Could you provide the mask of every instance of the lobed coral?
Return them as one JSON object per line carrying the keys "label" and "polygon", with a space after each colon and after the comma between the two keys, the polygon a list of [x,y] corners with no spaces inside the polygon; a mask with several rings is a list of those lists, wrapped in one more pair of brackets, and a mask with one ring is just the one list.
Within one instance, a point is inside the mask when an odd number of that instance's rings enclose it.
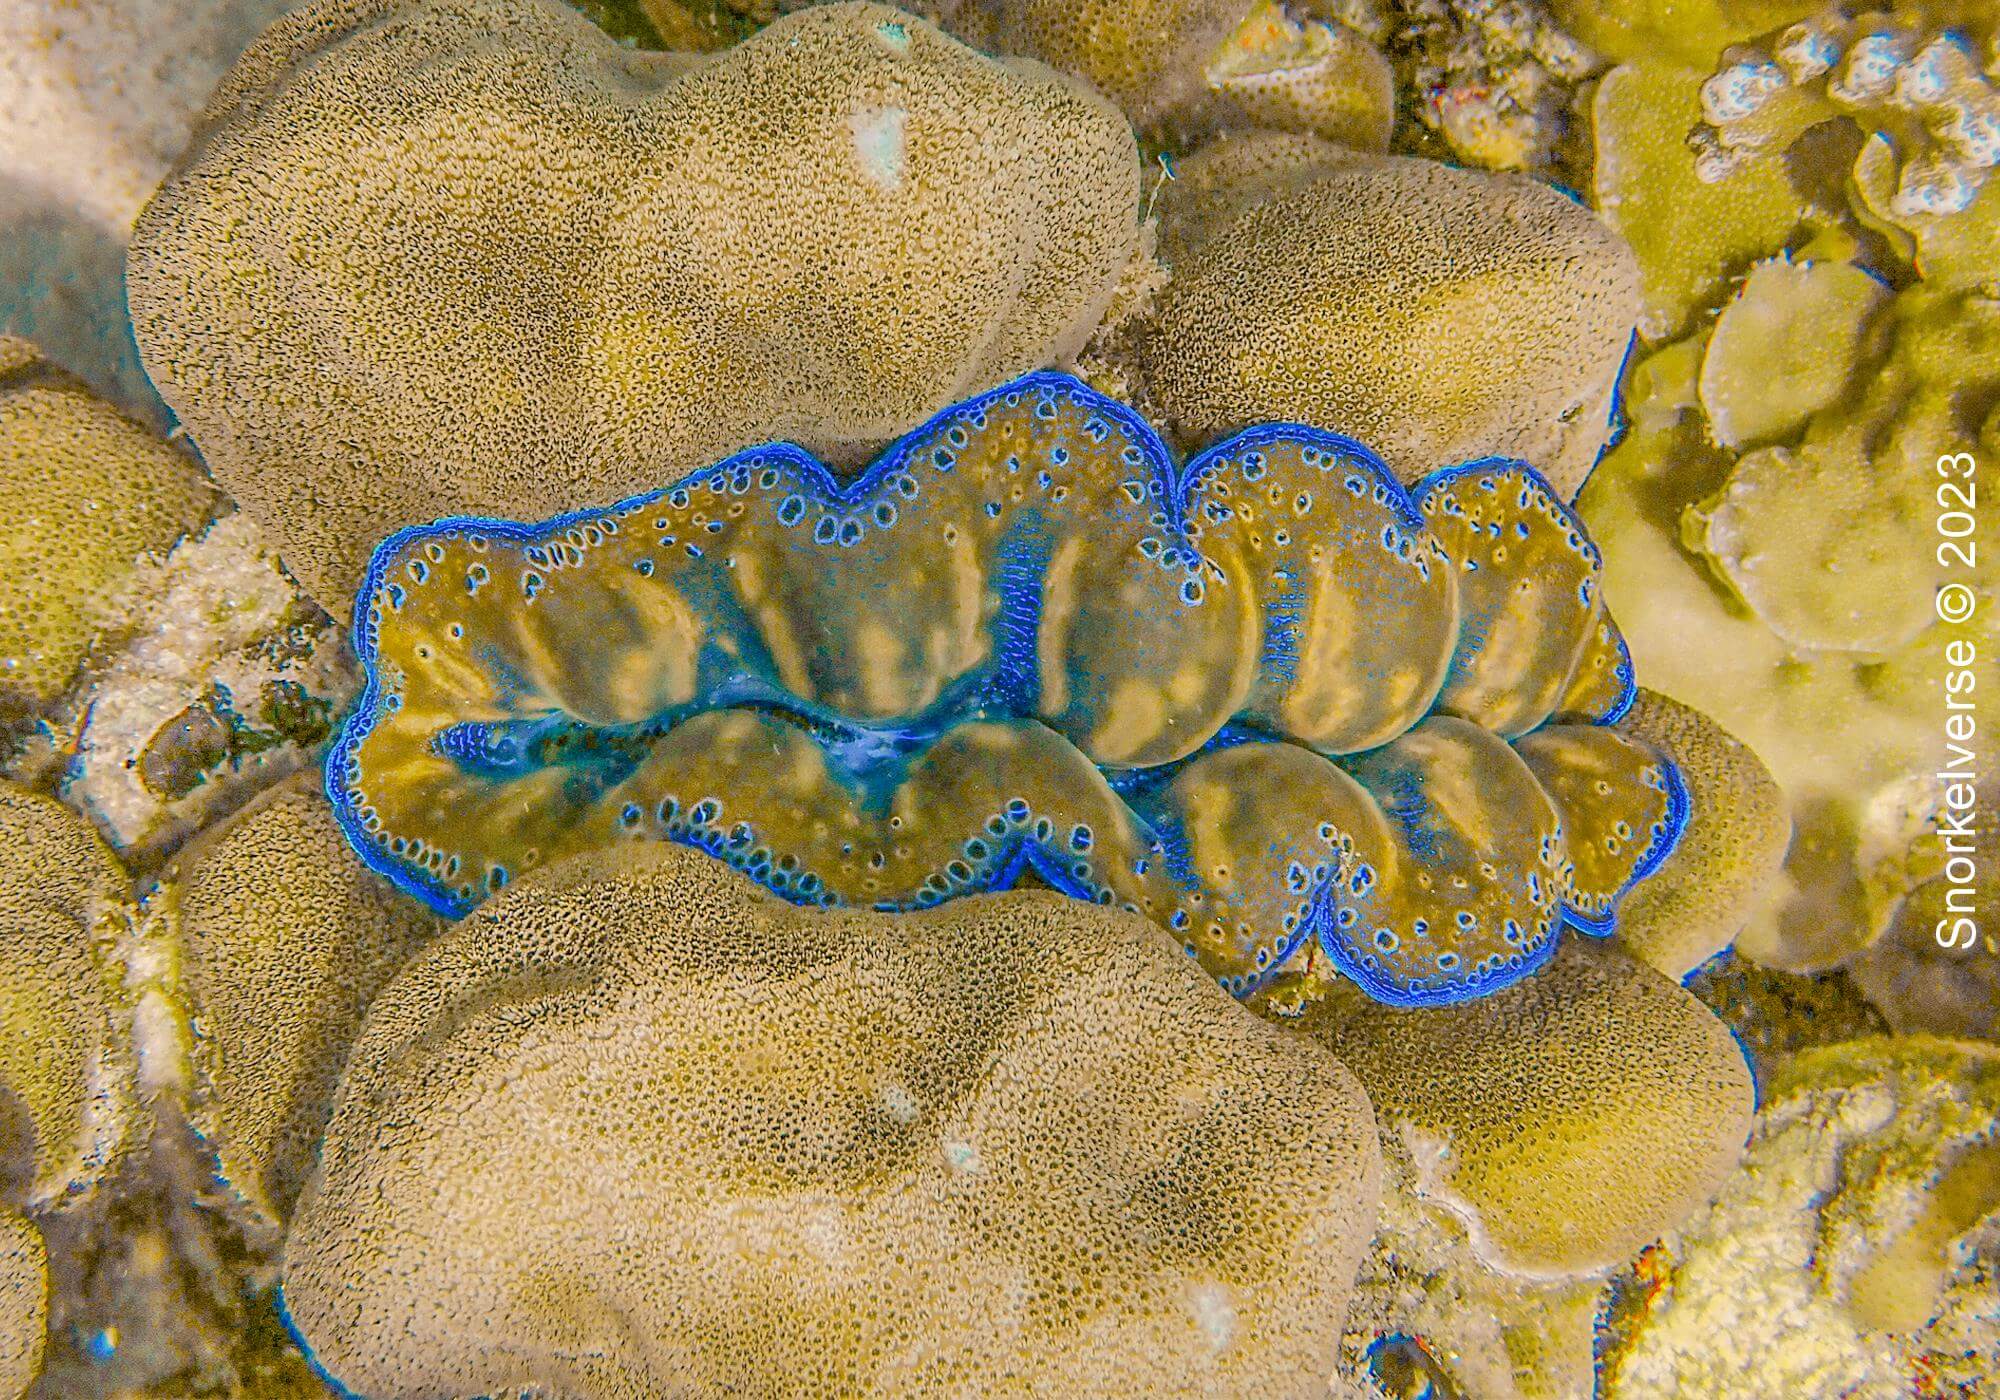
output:
{"label": "lobed coral", "polygon": [[370,1001],[408,957],[442,927],[434,916],[353,862],[320,787],[320,774],[305,771],[279,784],[181,850],[148,900],[150,912],[171,922],[194,1039],[193,1122],[216,1151],[220,1177],[256,1209],[279,1221],[287,1215],[312,1165],[343,1059]]}
{"label": "lobed coral", "polygon": [[[141,217],[129,266],[134,325],[150,373],[200,444],[210,469],[276,543],[290,570],[337,617],[345,614],[371,545],[393,529],[455,510],[548,512],[641,489],[665,462],[699,461],[779,435],[830,447],[891,438],[965,392],[1074,352],[1094,326],[1137,248],[1137,164],[1130,130],[1104,102],[1036,64],[988,60],[888,7],[848,3],[791,15],[715,58],[629,53],[550,0],[322,0],[283,21],[252,48],[212,101],[200,139]],[[483,249],[512,249],[498,270]]]}
{"label": "lobed coral", "polygon": [[287,1242],[283,1293],[295,1327],[342,1385],[379,1397],[539,1388],[576,1396],[868,1393],[1306,1395],[1330,1373],[1344,1297],[1372,1219],[1379,1163],[1366,1098],[1331,1057],[1238,1011],[1143,921],[1043,894],[1004,894],[909,916],[793,910],[702,855],[667,845],[588,854],[526,878],[421,953],[379,998],[353,1051],[321,1157]]}
{"label": "lobed coral", "polygon": [[1641,961],[1673,978],[1682,978],[1731,943],[1769,899],[1771,885],[1785,857],[1793,830],[1783,793],[1757,756],[1708,717],[1659,693],[1641,687],[1634,704],[1620,722],[1620,728],[1651,745],[1672,761],[1689,789],[1688,820],[1681,837],[1651,878],[1633,889],[1619,912],[1619,945]]}
{"label": "lobed coral", "polygon": [[1749,1129],[1753,1100],[1750,1071],[1728,1028],[1683,989],[1612,946],[1571,942],[1539,975],[1463,1006],[1417,1009],[1375,1007],[1329,1028],[1330,1046],[1365,1084],[1387,1134],[1399,1137],[1414,1166],[1416,1190],[1465,1217],[1474,1254],[1498,1270],[1537,1278],[1578,1274],[1621,1262],[1711,1197],[1733,1169]]}
{"label": "lobed coral", "polygon": [[0,783],[0,1393],[22,1395],[41,1369],[49,1295],[48,1256],[38,1220],[69,1207],[131,1148],[136,1118],[132,1063],[124,1031],[124,1008],[100,947],[113,933],[127,882],[119,865],[84,823],[57,802],[9,783]]}
{"label": "lobed coral", "polygon": [[115,976],[107,969],[99,945],[110,937],[127,892],[125,873],[88,826],[58,802],[9,783],[0,783],[0,963],[0,989],[6,997],[0,1023],[0,1104],[5,1110],[0,1169],[7,1201],[15,1206],[50,1207],[99,1176],[128,1145],[133,1125],[132,1067]]}
{"label": "lobed coral", "polygon": [[194,463],[97,398],[23,340],[0,336],[0,485],[14,512],[0,554],[0,707],[18,713],[50,704],[66,688],[98,630],[111,619],[113,601],[144,557],[167,550],[178,537],[204,523],[216,505],[215,495]]}
{"label": "lobed coral", "polygon": [[1568,499],[1602,446],[1611,399],[1638,310],[1638,272],[1625,246],[1587,209],[1526,177],[1485,175],[1409,158],[1345,158],[1307,179],[1296,167],[1277,182],[1267,176],[1269,146],[1251,141],[1228,149],[1249,168],[1244,177],[1211,171],[1188,195],[1211,206],[1172,217],[1208,236],[1170,256],[1174,276],[1137,351],[1152,400],[1176,431],[1193,442],[1264,420],[1295,421],[1353,435],[1375,446],[1405,481],[1445,464],[1493,453],[1532,461]]}
{"label": "lobed coral", "polygon": [[125,306],[123,271],[125,246],[138,211],[189,140],[191,124],[215,84],[246,43],[287,8],[287,0],[150,0],[140,8],[118,0],[18,1],[0,11],[0,189],[0,334],[24,335],[122,411],[155,428],[168,418],[138,361]]}
{"label": "lobed coral", "polygon": [[46,1251],[40,1234],[33,1224],[12,1210],[0,1207],[0,1393],[23,1396],[40,1372],[45,1341],[48,1284]]}
{"label": "lobed coral", "polygon": [[1142,419],[1071,378],[1045,372],[969,400],[903,440],[845,490],[796,448],[753,449],[652,495],[533,527],[465,518],[394,535],[371,563],[356,632],[369,683],[327,762],[336,809],[364,859],[441,909],[460,913],[525,869],[568,852],[650,836],[697,844],[797,902],[908,908],[1011,882],[1026,867],[1071,895],[1145,911],[1241,996],[1262,991],[1291,959],[1324,956],[1379,998],[1449,1001],[1518,980],[1549,954],[1563,919],[1602,934],[1621,893],[1657,865],[1685,822],[1685,793],[1674,765],[1612,725],[1632,701],[1623,644],[1595,594],[1596,551],[1532,470],[1496,459],[1433,474],[1410,495],[1357,443],[1295,427],[1256,428],[1217,444],[1178,471]]}

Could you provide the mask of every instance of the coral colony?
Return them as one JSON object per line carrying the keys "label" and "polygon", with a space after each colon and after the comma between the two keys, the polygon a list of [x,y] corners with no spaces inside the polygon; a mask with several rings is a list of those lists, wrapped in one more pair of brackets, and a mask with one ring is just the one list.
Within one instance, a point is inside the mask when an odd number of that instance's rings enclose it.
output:
{"label": "coral colony", "polygon": [[0,1034],[0,1400],[952,1397],[1978,1400],[2000,1375],[2000,977],[1987,896],[1992,475],[2000,454],[2000,12],[1987,0],[942,0],[914,13],[860,0],[11,0],[0,11]]}

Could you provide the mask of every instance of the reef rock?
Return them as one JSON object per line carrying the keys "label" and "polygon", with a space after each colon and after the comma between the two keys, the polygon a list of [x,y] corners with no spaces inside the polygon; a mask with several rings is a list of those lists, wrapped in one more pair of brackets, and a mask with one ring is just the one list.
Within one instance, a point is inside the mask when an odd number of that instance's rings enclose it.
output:
{"label": "reef rock", "polygon": [[423,951],[377,1000],[350,1059],[316,1175],[301,1202],[286,1249],[283,1291],[292,1321],[329,1374],[378,1400],[535,1387],[572,1396],[897,1393],[902,1392],[1310,1396],[1331,1376],[1345,1298],[1373,1222],[1380,1160],[1365,1096],[1331,1056],[1240,1011],[1144,921],[1044,894],[1004,894],[915,915],[798,911],[695,851],[652,845],[579,857],[526,878]]}
{"label": "reef rock", "polygon": [[323,0],[287,18],[255,44],[214,96],[197,143],[140,218],[129,270],[134,323],[147,366],[221,481],[277,544],[288,567],[329,611],[344,617],[370,547],[393,529],[455,511],[551,512],[656,486],[663,467],[781,436],[829,448],[892,437],[965,392],[1074,352],[1094,327],[1138,247],[1137,159],[1130,129],[1106,103],[1036,63],[990,60],[886,6],[848,4],[802,11],[713,58],[628,52],[552,0]]}
{"label": "reef rock", "polygon": [[1856,1400],[1904,1400],[1915,1394],[1976,1395],[2000,1369],[2000,1332],[1993,1327],[1996,1279],[2000,1279],[2000,1051],[1988,1044],[1917,1037],[1898,1040],[1871,1038],[1800,1053],[1773,1077],[1740,1173],[1660,1251],[1647,1270],[1652,1282],[1607,1356],[1603,1393],[1612,1400],[1674,1394],[1838,1395]]}

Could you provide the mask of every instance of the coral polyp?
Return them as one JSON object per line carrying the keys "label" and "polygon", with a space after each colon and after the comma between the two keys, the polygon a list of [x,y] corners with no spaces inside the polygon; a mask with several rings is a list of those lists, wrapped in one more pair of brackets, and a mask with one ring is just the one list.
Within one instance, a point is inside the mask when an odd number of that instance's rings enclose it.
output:
{"label": "coral polyp", "polygon": [[659,492],[535,526],[466,517],[399,531],[377,550],[356,608],[356,641],[369,681],[328,762],[329,792],[352,841],[371,866],[442,911],[459,915],[533,866],[584,849],[655,837],[702,847],[796,903],[910,909],[1013,883],[1025,869],[1072,896],[1136,910],[1166,927],[1239,997],[1309,973],[1322,956],[1378,998],[1403,1004],[1454,1001],[1518,980],[1551,952],[1563,921],[1605,933],[1619,895],[1666,854],[1685,817],[1685,792],[1671,762],[1644,742],[1607,728],[1631,702],[1630,664],[1598,591],[1599,556],[1559,498],[1525,465],[1491,459],[1435,473],[1408,490],[1360,443],[1305,427],[1260,425],[1218,443],[1180,467],[1142,418],[1067,375],[1044,371],[949,408],[844,486],[804,450],[782,443],[740,453]]}

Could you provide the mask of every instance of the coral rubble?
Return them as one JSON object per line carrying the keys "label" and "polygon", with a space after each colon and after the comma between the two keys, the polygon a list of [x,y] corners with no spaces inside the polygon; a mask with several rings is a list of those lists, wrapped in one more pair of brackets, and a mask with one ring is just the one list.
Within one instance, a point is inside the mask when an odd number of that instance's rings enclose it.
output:
{"label": "coral rubble", "polygon": [[1646,1296],[1624,1318],[1606,1370],[1604,1392],[1610,1398],[1730,1392],[1898,1399],[1916,1394],[1974,1396],[2000,1369],[2000,1330],[1993,1326],[1996,1287],[2000,1287],[2000,1053],[1990,1044],[1916,1038],[1859,1040],[1801,1054],[1773,1079],[1741,1173],[1666,1242]]}

